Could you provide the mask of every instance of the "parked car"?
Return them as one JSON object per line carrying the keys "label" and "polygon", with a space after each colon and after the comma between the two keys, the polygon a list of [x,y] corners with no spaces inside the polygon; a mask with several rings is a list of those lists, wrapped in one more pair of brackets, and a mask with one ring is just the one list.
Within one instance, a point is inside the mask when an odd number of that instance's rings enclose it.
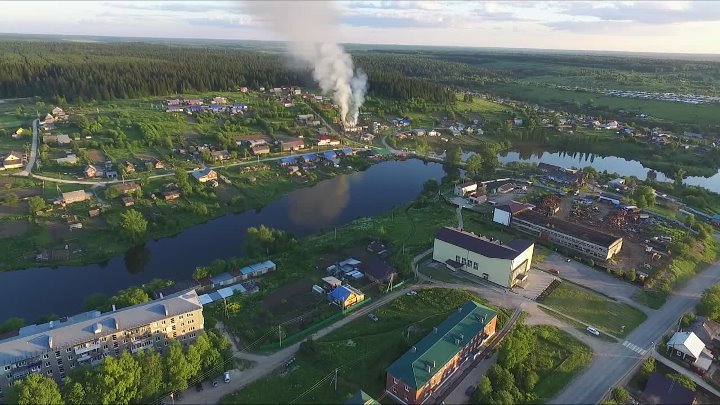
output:
{"label": "parked car", "polygon": [[225,383],[229,383],[230,381],[230,371],[225,371],[224,376],[224,381]]}
{"label": "parked car", "polygon": [[474,393],[476,389],[476,386],[472,385],[469,385],[465,392],[466,396],[471,397]]}
{"label": "parked car", "polygon": [[599,336],[600,334],[600,332],[595,328],[591,326],[589,326],[586,328],[587,332],[588,332],[596,336]]}
{"label": "parked car", "polygon": [[412,291],[407,292],[406,295],[407,296],[413,296],[417,295],[417,291],[412,290]]}
{"label": "parked car", "polygon": [[569,258],[567,258],[566,261],[566,262],[570,263],[568,262],[571,262],[571,259]]}
{"label": "parked car", "polygon": [[368,316],[370,319],[376,322],[380,319],[373,313],[369,313]]}
{"label": "parked car", "polygon": [[216,387],[218,386],[218,382],[217,380],[213,380],[212,383],[212,387]]}

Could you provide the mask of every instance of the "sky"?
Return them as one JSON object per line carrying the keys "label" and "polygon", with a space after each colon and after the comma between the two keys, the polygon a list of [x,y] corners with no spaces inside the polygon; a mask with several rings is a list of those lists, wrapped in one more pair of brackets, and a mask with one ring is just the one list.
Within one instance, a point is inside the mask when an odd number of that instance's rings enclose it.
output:
{"label": "sky", "polygon": [[[325,1],[335,26],[329,30],[335,41],[345,43],[491,47],[652,52],[709,53],[720,54],[720,1],[542,1],[511,1],[460,2],[450,1]],[[241,1],[114,1],[3,1],[0,19],[0,32],[4,33],[176,38],[259,40],[288,40],[266,27],[262,20],[252,14],[252,7]],[[288,18],[287,24],[304,24],[301,9],[295,18]],[[282,2],[277,2],[277,8],[288,7]]]}

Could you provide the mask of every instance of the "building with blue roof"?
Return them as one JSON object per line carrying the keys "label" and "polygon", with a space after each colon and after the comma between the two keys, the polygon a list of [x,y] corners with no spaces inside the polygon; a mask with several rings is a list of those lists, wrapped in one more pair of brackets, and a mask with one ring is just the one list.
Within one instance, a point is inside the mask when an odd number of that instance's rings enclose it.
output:
{"label": "building with blue roof", "polygon": [[360,291],[348,285],[341,285],[332,290],[328,295],[329,300],[339,306],[344,310],[364,300],[364,294]]}
{"label": "building with blue roof", "polygon": [[335,152],[333,151],[327,151],[323,153],[323,157],[328,160],[333,160],[337,158],[337,156]]}
{"label": "building with blue roof", "polygon": [[204,111],[204,107],[200,105],[191,105],[186,108],[187,111],[191,113],[199,113]]}
{"label": "building with blue roof", "polygon": [[305,162],[312,162],[317,160],[318,159],[318,155],[314,154],[305,154],[307,155],[303,155],[302,157]]}
{"label": "building with blue roof", "polygon": [[354,152],[352,148],[345,148],[341,149],[342,154],[346,156],[349,156],[354,154]]}
{"label": "building with blue roof", "polygon": [[288,166],[296,164],[296,162],[297,162],[295,157],[286,157],[281,159],[280,160],[280,165],[283,166]]}
{"label": "building with blue roof", "polygon": [[170,105],[169,104],[166,108],[166,112],[181,112],[182,110],[182,108],[178,106]]}

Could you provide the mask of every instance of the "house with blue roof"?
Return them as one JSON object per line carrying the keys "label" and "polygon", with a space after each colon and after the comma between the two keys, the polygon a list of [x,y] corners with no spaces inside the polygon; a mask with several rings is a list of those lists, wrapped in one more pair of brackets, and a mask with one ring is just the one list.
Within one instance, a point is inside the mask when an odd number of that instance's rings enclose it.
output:
{"label": "house with blue roof", "polygon": [[327,151],[323,153],[323,158],[327,160],[334,160],[337,158],[337,154],[333,151]]}
{"label": "house with blue roof", "polygon": [[223,112],[227,109],[226,108],[224,105],[215,104],[211,104],[209,107],[209,110],[216,113]]}
{"label": "house with blue roof", "polygon": [[182,112],[182,108],[180,106],[174,105],[168,105],[166,108],[166,112]]}
{"label": "house with blue roof", "polygon": [[297,162],[295,157],[287,157],[280,159],[280,165],[284,167],[286,166],[295,165]]}
{"label": "house with blue roof", "polygon": [[186,110],[189,114],[196,113],[200,113],[204,112],[204,107],[201,105],[191,105],[187,107]]}
{"label": "house with blue roof", "polygon": [[361,291],[356,289],[351,286],[347,285],[340,285],[331,291],[328,295],[328,299],[339,306],[344,310],[363,301],[364,299],[364,295]]}
{"label": "house with blue roof", "polygon": [[350,156],[354,154],[354,153],[353,149],[349,148],[344,148],[340,150],[344,156]]}
{"label": "house with blue roof", "polygon": [[305,162],[313,162],[318,160],[318,155],[316,154],[305,154],[307,155],[303,155],[302,157]]}
{"label": "house with blue roof", "polygon": [[421,404],[427,401],[454,373],[465,362],[474,358],[488,338],[496,333],[497,311],[473,301],[469,301],[460,307],[409,350],[388,367],[386,379],[386,394],[401,404]]}

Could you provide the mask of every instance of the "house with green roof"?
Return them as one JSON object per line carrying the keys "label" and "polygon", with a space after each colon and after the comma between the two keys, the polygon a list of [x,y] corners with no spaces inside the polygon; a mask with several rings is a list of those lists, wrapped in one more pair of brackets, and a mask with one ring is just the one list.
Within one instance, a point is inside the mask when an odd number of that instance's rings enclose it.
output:
{"label": "house with green roof", "polygon": [[404,404],[422,404],[455,373],[463,363],[472,357],[495,331],[497,320],[497,311],[473,301],[468,301],[437,326],[427,335],[387,368],[386,393],[397,401]]}
{"label": "house with green roof", "polygon": [[380,405],[380,403],[363,391],[359,390],[350,398],[343,405]]}

